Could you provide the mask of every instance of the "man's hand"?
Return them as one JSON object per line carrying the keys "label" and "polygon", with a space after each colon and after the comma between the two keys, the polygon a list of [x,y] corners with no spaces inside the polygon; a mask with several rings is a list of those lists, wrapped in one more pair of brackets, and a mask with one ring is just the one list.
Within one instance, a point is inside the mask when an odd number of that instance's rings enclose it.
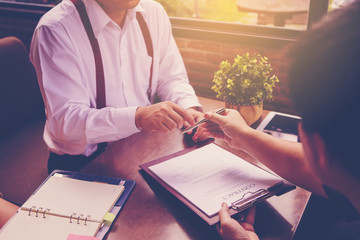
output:
{"label": "man's hand", "polygon": [[[192,115],[195,121],[195,123],[199,121],[204,118],[204,113],[194,108],[189,108],[185,110],[190,114],[191,115]],[[186,120],[184,123],[184,128],[188,128],[194,125],[189,124]],[[189,133],[191,133],[190,131]]]}
{"label": "man's hand", "polygon": [[192,126],[196,123],[193,115],[191,113],[172,102],[166,101],[167,102],[162,102],[152,105],[144,107],[140,107],[136,110],[135,117],[135,123],[137,127],[149,132],[159,131],[162,132],[168,132],[173,130],[182,128],[186,123]]}
{"label": "man's hand", "polygon": [[220,225],[217,225],[217,229],[221,237],[225,240],[259,240],[259,239],[254,230],[255,209],[254,207],[250,209],[248,213],[243,222],[238,222],[230,216],[228,207],[226,203],[223,203],[219,212],[220,220]]}

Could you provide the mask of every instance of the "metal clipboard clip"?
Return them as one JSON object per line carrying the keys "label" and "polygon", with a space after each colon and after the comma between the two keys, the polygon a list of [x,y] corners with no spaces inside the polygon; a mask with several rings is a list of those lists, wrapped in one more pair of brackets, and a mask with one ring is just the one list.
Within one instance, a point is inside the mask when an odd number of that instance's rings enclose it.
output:
{"label": "metal clipboard clip", "polygon": [[244,193],[242,197],[236,201],[232,203],[231,204],[231,208],[237,211],[241,211],[256,204],[257,203],[262,201],[268,198],[273,195],[273,190],[283,184],[283,182],[282,181],[267,189],[260,189],[254,192],[248,192]]}

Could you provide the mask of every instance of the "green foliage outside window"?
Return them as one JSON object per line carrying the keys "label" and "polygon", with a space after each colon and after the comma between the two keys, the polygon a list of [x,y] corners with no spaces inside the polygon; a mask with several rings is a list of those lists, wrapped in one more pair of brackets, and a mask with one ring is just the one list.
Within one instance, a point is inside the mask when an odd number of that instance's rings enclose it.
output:
{"label": "green foliage outside window", "polygon": [[193,17],[201,19],[209,19],[217,21],[236,22],[245,24],[256,23],[257,15],[239,12],[237,9],[236,0],[176,0],[155,0],[163,5],[167,12],[169,16],[191,18]]}
{"label": "green foliage outside window", "polygon": [[188,18],[193,16],[194,12],[194,0],[155,0],[158,2],[165,8],[169,16],[185,17]]}

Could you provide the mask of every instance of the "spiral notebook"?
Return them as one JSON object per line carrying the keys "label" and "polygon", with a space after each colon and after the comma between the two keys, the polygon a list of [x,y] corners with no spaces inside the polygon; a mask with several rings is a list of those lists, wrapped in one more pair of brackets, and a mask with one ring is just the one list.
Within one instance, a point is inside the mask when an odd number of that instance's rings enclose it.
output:
{"label": "spiral notebook", "polygon": [[[50,239],[55,240],[65,240],[71,234],[90,236],[96,236],[100,239],[104,237],[111,223],[106,221],[108,216],[116,216],[134,186],[135,182],[130,180],[116,179],[112,180],[118,180],[112,183],[109,178],[72,172],[53,172],[35,192],[20,208],[17,213],[5,226],[0,233],[0,239],[6,240],[27,239],[46,240]],[[105,233],[102,228],[106,227]]]}

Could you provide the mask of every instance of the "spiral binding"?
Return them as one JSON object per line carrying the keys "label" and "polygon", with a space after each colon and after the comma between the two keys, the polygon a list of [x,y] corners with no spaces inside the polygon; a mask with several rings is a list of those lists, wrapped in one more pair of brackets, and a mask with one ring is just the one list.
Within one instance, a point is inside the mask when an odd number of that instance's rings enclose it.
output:
{"label": "spiral binding", "polygon": [[84,225],[87,225],[88,220],[90,217],[90,215],[88,215],[85,217],[84,218],[84,214],[79,214],[77,217],[77,213],[72,213],[69,218],[69,220],[70,218],[69,223],[73,223],[74,222],[72,221],[76,219],[76,223],[79,224],[80,224],[81,221],[84,221]]}
{"label": "spiral binding", "polygon": [[34,207],[35,210],[36,206],[32,206],[29,210],[28,216],[31,216],[31,211]]}
{"label": "spiral binding", "polygon": [[36,210],[36,215],[34,216],[38,217],[38,212],[44,208],[40,207]]}
{"label": "spiral binding", "polygon": [[[90,215],[87,215],[85,218],[84,214],[79,214],[79,215],[76,213],[72,213],[69,218],[70,219],[69,222],[72,223],[73,223],[73,220],[76,220],[76,223],[79,224],[80,224],[82,220],[84,223],[84,225],[88,225],[87,224],[90,218]],[[31,216],[31,212],[35,212],[35,217],[39,217],[39,213],[41,214],[42,212],[42,217],[45,218],[46,218],[46,214],[52,210],[48,208],[45,209],[41,207],[37,208],[36,206],[32,206],[28,211],[28,216]]]}
{"label": "spiral binding", "polygon": [[40,206],[37,210],[36,207],[37,206],[33,206],[29,209],[28,214],[28,216],[31,216],[31,212],[35,212],[35,217],[39,217],[39,213],[42,213],[43,218],[46,218],[46,212],[48,212],[52,209],[47,208],[43,211],[42,212],[43,208],[41,207]]}
{"label": "spiral binding", "polygon": [[45,210],[43,213],[43,218],[47,218],[45,216],[47,210],[48,211],[52,210],[48,208],[46,209]]}
{"label": "spiral binding", "polygon": [[72,217],[76,215],[76,213],[74,213],[70,215],[70,223],[72,223]]}

